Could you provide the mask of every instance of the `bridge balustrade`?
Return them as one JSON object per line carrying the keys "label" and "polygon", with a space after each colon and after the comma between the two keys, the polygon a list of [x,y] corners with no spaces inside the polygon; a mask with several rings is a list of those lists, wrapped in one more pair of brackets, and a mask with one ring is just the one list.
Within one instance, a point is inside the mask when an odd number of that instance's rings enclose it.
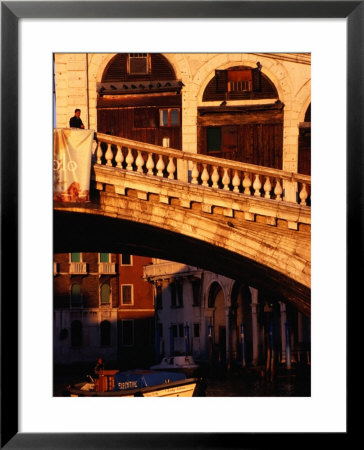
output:
{"label": "bridge balustrade", "polygon": [[[101,133],[97,133],[98,146],[96,152],[97,159],[96,164],[116,167],[129,171],[134,171],[152,176],[163,177],[185,181],[193,185],[197,185],[241,193],[246,195],[296,203],[307,207],[310,203],[310,194],[311,176],[260,166],[199,154],[191,153],[147,143],[140,142]],[[185,177],[188,170],[189,175]]]}

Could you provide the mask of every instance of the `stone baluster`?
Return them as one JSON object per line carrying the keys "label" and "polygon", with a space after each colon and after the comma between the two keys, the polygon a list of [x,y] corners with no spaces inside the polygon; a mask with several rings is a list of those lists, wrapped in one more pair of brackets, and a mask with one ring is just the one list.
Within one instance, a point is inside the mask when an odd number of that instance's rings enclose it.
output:
{"label": "stone baluster", "polygon": [[213,172],[211,176],[212,183],[213,181],[212,187],[217,189],[219,186],[218,187],[218,182],[220,177],[219,175],[217,166],[213,166]]}
{"label": "stone baluster", "polygon": [[176,167],[174,163],[173,158],[171,155],[169,158],[169,162],[167,166],[167,171],[169,175],[168,178],[171,179],[175,179],[174,174],[176,170]]}
{"label": "stone baluster", "polygon": [[272,187],[271,185],[270,178],[268,177],[266,177],[266,181],[263,188],[265,192],[265,198],[270,198],[270,192]]}
{"label": "stone baluster", "polygon": [[254,196],[260,197],[261,195],[260,190],[262,185],[259,178],[259,174],[255,174],[255,179],[253,185],[254,192]]}
{"label": "stone baluster", "polygon": [[152,155],[152,153],[150,153],[149,152],[147,161],[146,166],[148,170],[148,174],[150,175],[154,175],[153,170],[155,165],[154,162]]}
{"label": "stone baluster", "polygon": [[133,169],[132,165],[134,161],[134,158],[132,154],[132,149],[130,148],[128,148],[128,153],[126,157],[126,161],[127,165],[126,169],[130,171],[134,170]]}
{"label": "stone baluster", "polygon": [[276,179],[276,184],[275,186],[274,193],[276,196],[276,200],[278,201],[282,201],[282,197],[283,190],[279,179]]}
{"label": "stone baluster", "polygon": [[228,173],[228,169],[226,168],[224,168],[224,174],[222,180],[224,187],[223,189],[226,190],[230,190],[229,187],[230,182],[230,178]]}
{"label": "stone baluster", "polygon": [[235,170],[234,175],[232,182],[233,186],[233,191],[239,193],[239,189],[241,181],[237,170]]}
{"label": "stone baluster", "polygon": [[244,175],[243,184],[244,190],[244,194],[251,195],[250,188],[252,184],[249,173],[245,172]]}
{"label": "stone baluster", "polygon": [[117,146],[117,153],[115,159],[116,162],[118,167],[122,167],[122,164],[124,160],[124,157],[122,151],[121,146]]}
{"label": "stone baluster", "polygon": [[107,150],[105,155],[106,163],[107,166],[112,166],[113,153],[111,147],[111,143],[107,144]]}
{"label": "stone baluster", "polygon": [[301,200],[300,204],[304,206],[306,205],[306,200],[308,196],[308,194],[306,188],[306,183],[303,183],[302,186],[302,188],[299,194],[300,200]]}
{"label": "stone baluster", "polygon": [[99,142],[97,150],[97,164],[101,164],[102,163],[101,159],[103,155],[103,152],[101,146],[101,142]]}
{"label": "stone baluster", "polygon": [[165,166],[162,155],[159,155],[159,159],[156,166],[158,173],[157,171],[157,176],[162,177],[163,177],[163,171],[165,168]]}
{"label": "stone baluster", "polygon": [[191,183],[192,184],[198,184],[198,180],[199,172],[197,165],[197,162],[194,161],[191,173],[192,178]]}
{"label": "stone baluster", "polygon": [[141,154],[141,152],[139,149],[137,152],[136,164],[137,168],[137,172],[142,173],[143,173],[144,160]]}
{"label": "stone baluster", "polygon": [[207,164],[203,164],[203,171],[201,177],[203,187],[204,186],[208,186],[209,174],[207,170]]}

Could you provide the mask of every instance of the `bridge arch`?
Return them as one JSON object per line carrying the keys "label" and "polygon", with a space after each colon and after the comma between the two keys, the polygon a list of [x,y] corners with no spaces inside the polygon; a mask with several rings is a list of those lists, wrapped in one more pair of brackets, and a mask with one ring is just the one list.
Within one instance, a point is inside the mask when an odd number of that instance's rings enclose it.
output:
{"label": "bridge arch", "polygon": [[[296,307],[306,315],[310,316],[310,288],[276,269],[264,264],[264,259],[258,261],[238,253],[231,248],[222,248],[216,240],[222,239],[217,236],[213,239],[198,239],[195,229],[189,235],[177,230],[182,224],[177,224],[174,230],[163,228],[163,224],[147,223],[147,208],[143,212],[145,220],[132,221],[132,208],[127,207],[126,218],[110,216],[106,213],[79,208],[75,211],[59,210],[54,210],[54,253],[70,252],[77,249],[79,251],[121,253],[125,252],[137,255],[150,256],[183,263],[202,268],[241,282],[267,293],[269,297],[294,303]],[[185,227],[191,228],[189,221],[185,220]],[[278,259],[283,258],[276,249]],[[262,244],[265,238],[263,233]],[[166,212],[165,216],[171,215]],[[222,233],[227,232],[222,229]],[[257,235],[253,233],[252,237]]]}

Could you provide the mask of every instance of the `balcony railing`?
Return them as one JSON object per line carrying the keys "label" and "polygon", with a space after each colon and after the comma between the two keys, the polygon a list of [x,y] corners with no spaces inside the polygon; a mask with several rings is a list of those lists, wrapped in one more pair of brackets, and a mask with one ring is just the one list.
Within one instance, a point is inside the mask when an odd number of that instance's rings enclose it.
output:
{"label": "balcony railing", "polygon": [[[115,167],[128,171],[133,171],[150,176],[162,177],[186,181],[193,185],[199,185],[219,190],[230,191],[250,196],[261,197],[278,201],[287,201],[306,206],[310,199],[310,193],[311,177],[291,172],[204,155],[191,153],[150,144],[98,133],[97,135],[98,145],[96,153],[97,159],[97,164]],[[186,176],[187,169],[182,173],[183,164],[178,162],[187,162],[189,176]]]}
{"label": "balcony railing", "polygon": [[116,274],[116,264],[114,263],[99,262],[99,273],[102,274]]}
{"label": "balcony railing", "polygon": [[71,262],[70,265],[69,272],[72,274],[87,274],[87,263],[83,262]]}

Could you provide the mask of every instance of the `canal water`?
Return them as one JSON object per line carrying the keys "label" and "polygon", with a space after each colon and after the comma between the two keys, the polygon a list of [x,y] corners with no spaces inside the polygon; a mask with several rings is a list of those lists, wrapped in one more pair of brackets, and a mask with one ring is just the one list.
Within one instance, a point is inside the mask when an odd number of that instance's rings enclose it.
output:
{"label": "canal water", "polygon": [[[200,374],[203,381],[203,389],[196,393],[196,396],[217,397],[309,397],[311,389],[310,365],[303,365],[301,366],[294,366],[290,371],[283,367],[278,367],[272,380],[266,379],[263,367],[258,367],[245,369],[239,368],[234,368],[227,370],[222,367],[214,367],[206,369]],[[71,365],[67,366],[54,367],[54,396],[63,396],[67,385],[76,383],[85,379],[85,375],[89,373],[93,373],[92,367],[84,366]]]}

